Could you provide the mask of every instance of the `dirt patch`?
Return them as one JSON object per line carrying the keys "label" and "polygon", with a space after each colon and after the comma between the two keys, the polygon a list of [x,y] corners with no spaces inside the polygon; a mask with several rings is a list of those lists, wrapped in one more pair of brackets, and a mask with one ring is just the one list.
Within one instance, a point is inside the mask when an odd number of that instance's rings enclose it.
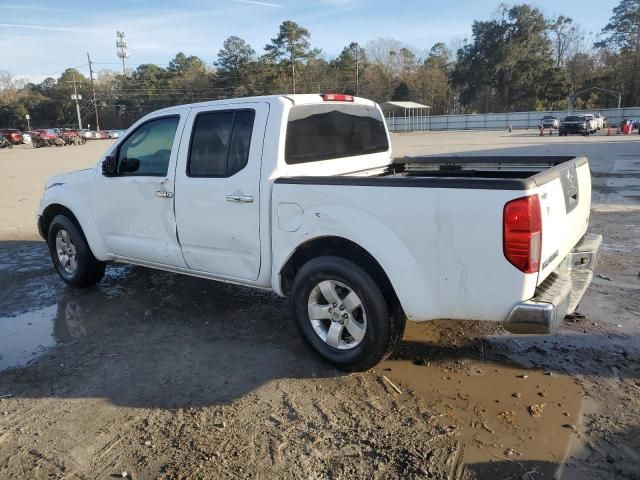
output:
{"label": "dirt patch", "polygon": [[[410,324],[400,354],[410,359],[389,360],[383,364],[389,376],[420,396],[449,425],[459,428],[464,449],[465,464],[475,465],[490,461],[505,461],[513,463],[513,474],[519,471],[518,462],[528,462],[533,470],[544,478],[552,478],[557,469],[557,465],[562,464],[576,425],[581,423],[582,389],[570,376],[538,369],[524,369],[518,365],[492,359],[494,350],[491,339],[474,338],[470,345],[452,345],[449,352],[453,357],[447,360],[442,348],[448,344],[446,338],[431,338],[456,329],[452,322],[438,322],[438,324]],[[456,334],[457,339],[469,339],[469,335]],[[466,321],[468,330],[475,330],[474,325]]]}
{"label": "dirt patch", "polygon": [[91,167],[96,164],[101,156],[113,142],[112,140],[95,140],[79,146],[53,147],[35,149],[30,145],[19,145],[10,150],[0,149],[0,166],[3,172],[0,193],[0,240],[39,240],[36,224],[36,216],[38,205],[46,180],[51,176],[68,171]]}

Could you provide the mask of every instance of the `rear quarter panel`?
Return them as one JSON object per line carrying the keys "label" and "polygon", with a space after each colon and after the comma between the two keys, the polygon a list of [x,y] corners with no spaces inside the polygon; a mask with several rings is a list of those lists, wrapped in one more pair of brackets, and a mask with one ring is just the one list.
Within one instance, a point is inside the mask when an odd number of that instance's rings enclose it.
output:
{"label": "rear quarter panel", "polygon": [[[273,284],[278,290],[280,270],[299,245],[321,236],[337,236],[351,240],[367,250],[380,264],[387,274],[409,319],[414,320],[428,320],[440,318],[503,320],[516,302],[533,297],[537,274],[524,275],[504,259],[502,244],[502,216],[505,202],[527,194],[523,191],[441,188],[420,188],[334,185],[304,185],[276,183],[273,190],[272,230],[273,234]],[[279,218],[279,205],[289,205],[280,212],[291,211],[291,205],[298,205],[300,213],[298,220]]]}

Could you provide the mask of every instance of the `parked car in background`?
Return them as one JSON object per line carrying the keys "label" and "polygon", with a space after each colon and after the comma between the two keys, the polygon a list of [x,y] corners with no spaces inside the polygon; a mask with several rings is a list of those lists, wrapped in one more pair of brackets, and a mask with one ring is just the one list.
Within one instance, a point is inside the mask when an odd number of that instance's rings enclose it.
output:
{"label": "parked car in background", "polygon": [[14,145],[20,144],[24,141],[21,132],[16,129],[0,129],[0,133],[10,142]]}
{"label": "parked car in background", "polygon": [[29,132],[31,139],[32,146],[35,148],[39,148],[48,146],[52,145],[52,141],[47,138],[42,136],[39,132],[34,130]]}
{"label": "parked car in background", "polygon": [[38,133],[42,138],[48,140],[52,143],[57,137],[58,139],[58,135],[54,129],[35,129],[37,130],[33,130]]}
{"label": "parked car in background", "polygon": [[590,133],[596,133],[598,129],[597,127],[597,123],[594,115],[592,114],[585,114],[582,116],[586,119],[589,132]]}
{"label": "parked car in background", "polygon": [[566,136],[569,134],[573,134],[590,135],[590,127],[589,120],[584,116],[579,116],[575,115],[573,116],[567,116],[560,122],[559,131],[559,136]]}
{"label": "parked car in background", "polygon": [[557,129],[559,126],[559,121],[557,117],[556,116],[548,115],[544,115],[541,120],[541,124],[542,128],[546,129],[548,128],[553,129]]}
{"label": "parked car in background", "polygon": [[108,133],[109,138],[114,139],[120,138],[120,137],[123,133],[123,131],[121,130],[109,130]]}
{"label": "parked car in background", "polygon": [[595,112],[594,117],[596,124],[596,128],[597,130],[601,130],[605,128],[604,122],[604,118],[601,113],[596,113]]}
{"label": "parked car in background", "polygon": [[7,148],[11,149],[13,146],[12,142],[9,141],[4,135],[0,134],[0,149]]}
{"label": "parked car in background", "polygon": [[86,139],[82,137],[78,131],[70,129],[61,129],[59,132],[59,136],[64,140],[65,144],[70,145],[78,145],[86,143]]}
{"label": "parked car in background", "polygon": [[82,130],[81,132],[81,136],[86,139],[91,139],[91,140],[100,138],[99,134],[95,131],[89,130]]}

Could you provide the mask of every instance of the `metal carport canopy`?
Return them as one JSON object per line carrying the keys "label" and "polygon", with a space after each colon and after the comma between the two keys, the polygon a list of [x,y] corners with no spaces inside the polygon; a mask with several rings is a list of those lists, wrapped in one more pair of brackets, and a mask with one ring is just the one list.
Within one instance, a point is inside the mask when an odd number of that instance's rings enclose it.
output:
{"label": "metal carport canopy", "polygon": [[389,101],[382,104],[383,108],[387,106],[394,107],[402,109],[430,109],[431,107],[426,105],[415,102],[409,101]]}
{"label": "metal carport canopy", "polygon": [[[404,130],[421,130],[430,129],[429,115],[431,107],[430,106],[410,101],[389,101],[380,105],[382,109],[393,114],[394,121],[396,116],[395,112],[399,110],[403,110],[403,116],[408,119],[408,125],[406,122]],[[424,114],[427,113],[427,121],[425,126]],[[388,116],[391,120],[391,115]]]}

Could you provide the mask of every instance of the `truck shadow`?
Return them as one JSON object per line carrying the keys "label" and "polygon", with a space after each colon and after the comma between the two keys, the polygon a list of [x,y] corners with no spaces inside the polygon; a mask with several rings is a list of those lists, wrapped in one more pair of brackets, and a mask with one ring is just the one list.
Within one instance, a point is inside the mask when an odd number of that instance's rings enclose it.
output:
{"label": "truck shadow", "polygon": [[[312,353],[301,338],[291,320],[287,301],[272,293],[131,266],[109,266],[105,279],[94,289],[76,290],[66,287],[52,270],[44,242],[0,242],[0,287],[4,293],[0,303],[0,370],[0,384],[20,396],[101,397],[123,406],[172,408],[201,406],[231,402],[268,382],[281,378],[311,378],[334,377],[344,375]],[[623,356],[633,349],[636,338],[572,333],[551,337],[519,337],[515,343],[510,336],[455,335],[448,324],[440,327],[440,331],[452,333],[455,343],[441,339],[417,338],[405,339],[394,355],[394,359],[437,361],[470,358],[513,364],[513,357],[523,366],[545,368],[573,375],[579,374],[618,375],[620,363],[633,360]],[[462,330],[466,328],[463,322],[452,322]],[[640,377],[640,368],[631,375]]]}
{"label": "truck shadow", "polygon": [[[129,266],[109,266],[105,279],[96,287],[82,291],[67,288],[52,270],[44,242],[0,242],[0,331],[0,394],[10,393],[20,398],[102,398],[117,406],[138,408],[187,409],[229,404],[259,389],[263,385],[283,379],[304,379],[313,383],[345,375],[313,354],[293,327],[286,300],[267,292]],[[618,382],[640,377],[637,337],[578,333],[565,330],[562,335],[550,337],[501,335],[485,323],[441,321],[409,326],[408,334],[387,364],[394,370],[384,373],[393,379],[399,362],[421,369],[412,379],[430,390],[459,361],[473,360],[457,377],[464,378],[481,362],[486,375],[478,379],[491,382],[491,389],[510,397],[512,391],[493,380],[492,368],[521,369],[528,367],[573,375],[599,375]],[[532,478],[553,478],[561,463],[546,461],[526,461],[515,458],[466,463],[470,478],[528,478],[525,473],[532,472]],[[456,400],[436,393],[433,399],[423,398],[430,411],[438,412]],[[595,453],[605,466],[608,456],[620,453],[604,451]],[[461,383],[458,389],[465,399],[472,384]],[[413,387],[399,378],[402,389]],[[572,459],[564,472],[570,472]],[[607,447],[602,441],[597,448]]]}
{"label": "truck shadow", "polygon": [[275,379],[284,378],[341,376],[340,372],[323,362],[309,351],[290,319],[287,302],[272,293],[131,266],[109,266],[104,280],[95,288],[77,290],[66,287],[53,271],[44,242],[0,242],[0,289],[5,293],[0,300],[0,371],[1,388],[21,396],[105,397],[119,405],[134,407],[182,408],[228,403]]}

